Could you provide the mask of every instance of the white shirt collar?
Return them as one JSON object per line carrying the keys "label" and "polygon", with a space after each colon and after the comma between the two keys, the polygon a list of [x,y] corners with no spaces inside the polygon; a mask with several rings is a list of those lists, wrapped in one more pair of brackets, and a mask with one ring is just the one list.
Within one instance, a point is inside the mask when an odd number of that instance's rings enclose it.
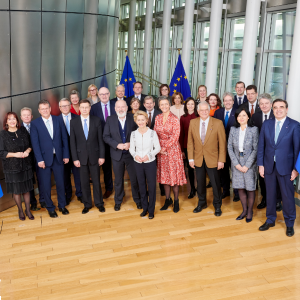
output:
{"label": "white shirt collar", "polygon": [[277,122],[281,121],[279,122],[281,122],[280,125],[281,127],[283,125],[286,119],[286,116],[285,118],[281,120],[277,120],[275,117],[275,121],[276,119],[275,125],[277,125]]}
{"label": "white shirt collar", "polygon": [[69,112],[66,116],[64,113],[63,115],[62,113],[64,120],[67,115],[68,117],[69,121],[71,118],[71,112]]}
{"label": "white shirt collar", "polygon": [[52,116],[50,115],[51,116],[47,119],[46,120],[43,116],[42,118],[45,124],[48,120],[49,120],[51,124],[52,120]]}
{"label": "white shirt collar", "polygon": [[84,119],[88,119],[87,120],[88,123],[89,121],[90,116],[89,116],[86,118],[82,117],[84,116],[80,115],[82,123],[83,121],[84,123]]}

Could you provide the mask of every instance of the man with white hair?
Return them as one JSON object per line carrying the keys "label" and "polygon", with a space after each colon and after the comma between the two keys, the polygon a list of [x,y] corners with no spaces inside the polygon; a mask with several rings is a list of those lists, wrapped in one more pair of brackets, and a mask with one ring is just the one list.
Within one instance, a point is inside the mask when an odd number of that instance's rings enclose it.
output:
{"label": "man with white hair", "polygon": [[132,196],[136,204],[138,209],[142,209],[135,169],[133,158],[129,152],[131,132],[137,128],[133,118],[133,114],[127,114],[128,108],[126,101],[122,100],[118,100],[115,105],[116,114],[108,117],[106,123],[103,134],[104,142],[110,146],[110,152],[115,176],[115,180],[114,184],[115,188],[115,211],[119,211],[121,206],[124,195],[124,178],[125,166],[130,178],[132,194]]}

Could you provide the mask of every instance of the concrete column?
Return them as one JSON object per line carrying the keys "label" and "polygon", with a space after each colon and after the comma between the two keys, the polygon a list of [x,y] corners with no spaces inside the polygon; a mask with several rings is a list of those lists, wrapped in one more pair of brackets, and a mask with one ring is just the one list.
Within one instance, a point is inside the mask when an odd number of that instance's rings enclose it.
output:
{"label": "concrete column", "polygon": [[186,73],[186,75],[189,80],[190,66],[191,53],[192,43],[193,30],[194,10],[194,0],[186,0],[185,5],[184,19],[183,34],[182,58],[182,62]]}
{"label": "concrete column", "polygon": [[136,0],[131,0],[130,4],[129,19],[129,23],[128,42],[128,56],[131,63],[131,65],[133,65],[134,53],[134,46],[135,28],[136,10]]}
{"label": "concrete column", "polygon": [[216,87],[217,73],[218,65],[219,49],[221,29],[222,14],[223,6],[223,0],[212,0],[211,7],[210,22],[209,37],[208,52],[207,59],[206,76],[206,80],[205,84],[207,88],[208,95],[216,92]]}
{"label": "concrete column", "polygon": [[172,0],[164,0],[164,9],[163,16],[162,35],[161,50],[160,63],[160,74],[159,81],[162,83],[167,83],[168,65],[169,48],[170,36],[171,17],[172,7]]}
{"label": "concrete column", "polygon": [[252,84],[253,84],[253,77],[255,62],[255,57],[257,45],[257,38],[259,18],[260,14],[261,0],[252,0],[247,2],[245,20],[245,26],[243,44],[241,64],[240,75],[240,80],[244,82],[246,86]]}
{"label": "concrete column", "polygon": [[[291,56],[289,76],[288,86],[287,93],[287,99],[289,107],[288,108],[288,116],[300,122],[300,100],[297,96],[299,92],[300,74],[299,70],[300,62],[300,54],[299,56],[300,50],[300,6],[299,1],[297,6],[295,23],[294,27],[293,42]],[[284,73],[283,76],[287,76]]]}
{"label": "concrete column", "polygon": [[[150,73],[151,45],[152,30],[153,16],[153,0],[147,0],[146,5],[145,29],[144,38],[144,45],[143,66],[143,74],[149,77]],[[148,87],[149,83],[147,81],[143,80],[143,92],[144,94],[148,94]]]}

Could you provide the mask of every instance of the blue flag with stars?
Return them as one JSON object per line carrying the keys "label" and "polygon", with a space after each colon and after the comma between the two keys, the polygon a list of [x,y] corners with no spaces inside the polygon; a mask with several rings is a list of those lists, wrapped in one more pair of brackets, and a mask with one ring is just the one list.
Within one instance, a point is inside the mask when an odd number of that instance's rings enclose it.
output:
{"label": "blue flag with stars", "polygon": [[133,86],[134,81],[135,83],[135,78],[133,72],[128,56],[126,56],[126,60],[123,71],[122,77],[120,83],[120,85],[123,85],[125,89],[125,97],[127,98],[134,95]]}
{"label": "blue flag with stars", "polygon": [[189,83],[183,66],[181,58],[181,56],[179,53],[178,61],[172,78],[169,88],[170,86],[170,96],[171,96],[176,92],[180,92],[183,96],[184,100],[185,100],[189,97],[191,97],[191,93]]}

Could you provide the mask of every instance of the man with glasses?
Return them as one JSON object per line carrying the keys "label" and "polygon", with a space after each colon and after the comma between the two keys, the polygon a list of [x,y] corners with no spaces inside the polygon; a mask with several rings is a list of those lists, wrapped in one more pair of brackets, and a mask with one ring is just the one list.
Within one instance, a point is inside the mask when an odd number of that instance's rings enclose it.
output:
{"label": "man with glasses", "polygon": [[[100,101],[91,107],[90,116],[96,116],[101,119],[102,133],[106,123],[107,117],[115,114],[115,106],[116,100],[109,100],[110,96],[110,92],[105,86],[99,89],[98,94]],[[105,143],[105,161],[102,167],[104,175],[105,188],[105,192],[102,198],[106,199],[110,197],[112,193],[113,187],[112,170],[112,166],[110,154],[110,146]]]}
{"label": "man with glasses", "polygon": [[38,163],[40,171],[46,207],[51,218],[57,218],[56,208],[51,199],[51,174],[53,172],[56,183],[56,187],[59,211],[64,215],[69,214],[69,211],[65,208],[66,204],[64,181],[64,164],[69,163],[69,156],[68,135],[65,126],[61,117],[51,115],[51,110],[50,103],[46,100],[41,100],[39,103],[38,110],[41,116],[42,117],[38,118],[31,122],[31,141],[35,157]]}
{"label": "man with glasses", "polygon": [[[76,190],[75,194],[80,202],[82,202],[82,195],[80,179],[80,175],[79,168],[75,167],[75,166],[72,159],[70,154],[70,159],[68,163],[64,165],[64,179],[65,189],[66,201],[66,205],[69,205],[72,197],[72,195],[71,170],[73,174]],[[59,106],[61,113],[60,117],[61,117],[66,127],[68,135],[69,148],[70,150],[70,121],[78,116],[70,112],[71,104],[71,103],[68,98],[64,98],[59,101]]]}
{"label": "man with glasses", "polygon": [[115,91],[116,97],[112,99],[111,100],[111,101],[126,100],[124,99],[125,95],[125,87],[122,85],[118,85],[117,87],[116,85],[116,89]]}

